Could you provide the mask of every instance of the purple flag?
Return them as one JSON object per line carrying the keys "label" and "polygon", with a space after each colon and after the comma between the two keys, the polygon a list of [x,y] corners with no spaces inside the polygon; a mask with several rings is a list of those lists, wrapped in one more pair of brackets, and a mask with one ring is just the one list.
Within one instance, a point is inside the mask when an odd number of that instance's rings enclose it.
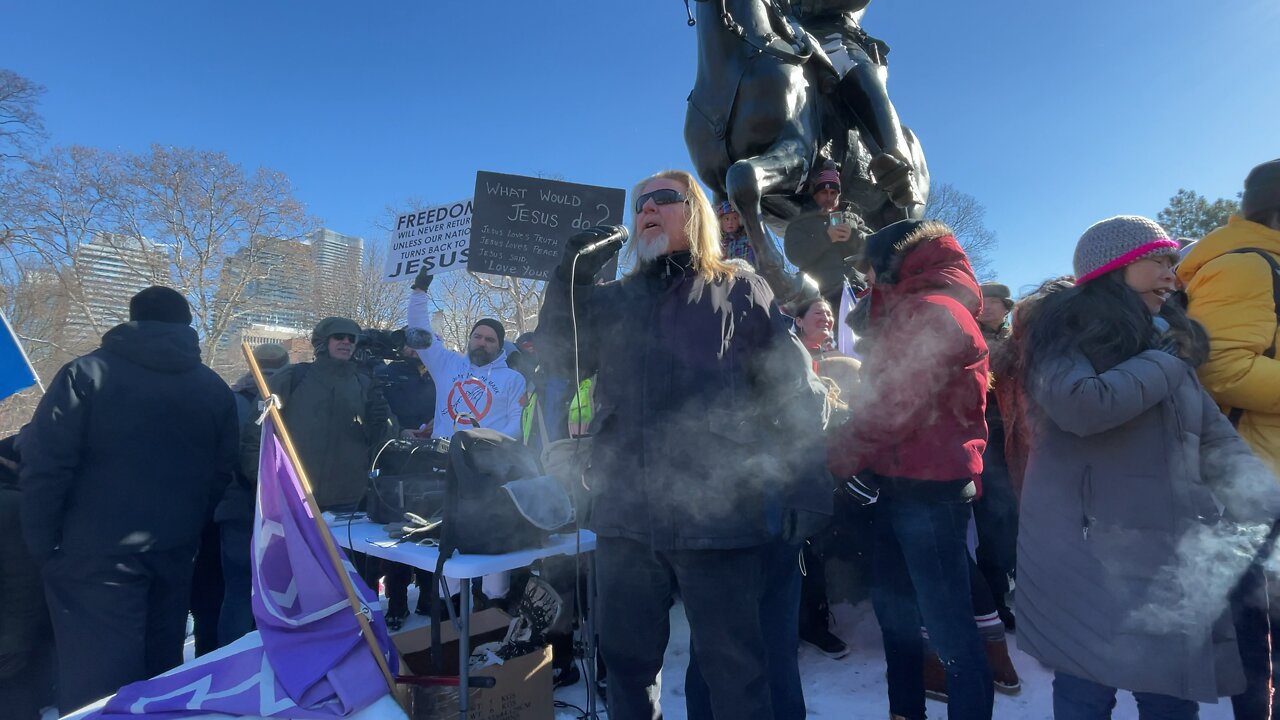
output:
{"label": "purple flag", "polygon": [[[285,718],[326,718],[346,716],[368,706],[389,693],[386,682],[365,640],[306,502],[302,488],[269,418],[263,423],[256,522],[253,543],[253,610],[258,630],[241,641],[160,676],[122,688],[99,713],[89,716],[94,720],[113,720],[140,717],[177,719],[210,713]],[[393,674],[397,671],[396,657],[377,598],[344,558],[343,569],[350,578]]]}

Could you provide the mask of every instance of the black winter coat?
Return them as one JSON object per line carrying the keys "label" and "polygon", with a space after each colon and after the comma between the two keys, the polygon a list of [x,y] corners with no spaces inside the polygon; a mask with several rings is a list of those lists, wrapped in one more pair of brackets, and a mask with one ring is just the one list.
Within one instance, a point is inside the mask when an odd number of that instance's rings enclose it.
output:
{"label": "black winter coat", "polygon": [[201,362],[196,332],[187,325],[146,321],[120,324],[105,334],[100,348],[65,365],[52,380],[31,421],[20,436],[24,535],[34,556],[47,558],[57,547],[70,553],[108,555],[195,547],[216,502],[233,476],[239,444],[234,397],[225,382]]}
{"label": "black winter coat", "polygon": [[389,363],[375,372],[375,376],[387,384],[383,392],[391,410],[401,428],[415,430],[434,419],[436,411],[436,392],[434,380],[424,369],[422,363],[416,360],[400,360]]}
{"label": "black winter coat", "polygon": [[[825,388],[812,370],[808,353],[794,336],[763,279],[744,269],[732,278],[708,282],[689,269],[688,253],[661,258],[619,281],[597,286],[575,285],[582,378],[597,374],[592,432],[595,436],[588,481],[594,491],[590,525],[600,536],[633,538],[658,550],[752,547],[778,536],[797,510],[830,515],[833,486],[823,462],[822,437]],[[538,333],[541,356],[557,376],[574,377],[573,334],[569,303],[570,283],[559,277],[549,281]]]}

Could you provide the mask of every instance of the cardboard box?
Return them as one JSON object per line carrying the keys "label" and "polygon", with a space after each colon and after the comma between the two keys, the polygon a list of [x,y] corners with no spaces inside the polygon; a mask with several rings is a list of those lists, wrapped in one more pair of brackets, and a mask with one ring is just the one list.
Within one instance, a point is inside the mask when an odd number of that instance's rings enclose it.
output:
{"label": "cardboard box", "polygon": [[[469,720],[553,720],[554,716],[551,664],[552,650],[547,646],[538,651],[472,672],[471,677],[494,677],[495,688],[472,688],[469,693]],[[441,626],[442,664],[438,669],[431,664],[430,626],[423,627],[391,636],[402,657],[401,672],[422,675],[458,675],[458,633],[451,622]],[[409,686],[409,717],[413,720],[452,720],[458,716],[458,688],[445,686],[424,688]],[[471,647],[493,640],[501,640],[505,635],[510,618],[496,608],[472,614],[471,627]]]}
{"label": "cardboard box", "polygon": [[[470,703],[468,720],[553,720],[554,714],[551,668],[552,651],[549,645],[539,650],[507,661],[501,665],[496,665],[473,671],[471,677],[492,677],[496,680],[493,688],[482,689],[472,688],[469,693]],[[452,720],[458,716],[459,689],[455,687],[409,687],[408,715],[413,720]]]}

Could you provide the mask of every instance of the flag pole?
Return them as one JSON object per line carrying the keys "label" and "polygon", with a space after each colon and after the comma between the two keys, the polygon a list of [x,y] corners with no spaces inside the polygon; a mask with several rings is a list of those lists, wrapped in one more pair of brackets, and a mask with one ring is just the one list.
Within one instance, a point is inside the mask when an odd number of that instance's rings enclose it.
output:
{"label": "flag pole", "polygon": [[[361,630],[362,635],[376,660],[392,696],[398,700],[396,684],[376,639],[368,619],[360,610],[363,604],[356,594],[355,589],[346,571],[330,531],[324,521],[313,494],[311,484],[275,403],[266,402],[267,411],[280,437],[283,446],[302,487],[305,501],[327,551],[330,560],[342,585]],[[269,398],[271,393],[265,378],[253,355],[251,346],[245,341],[242,348],[262,398]]]}

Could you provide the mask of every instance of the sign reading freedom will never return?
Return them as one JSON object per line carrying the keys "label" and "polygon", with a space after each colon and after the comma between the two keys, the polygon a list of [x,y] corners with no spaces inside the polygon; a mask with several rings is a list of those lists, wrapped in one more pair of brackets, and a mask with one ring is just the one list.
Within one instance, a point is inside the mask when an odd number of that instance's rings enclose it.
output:
{"label": "sign reading freedom will never return", "polygon": [[[601,224],[622,224],[626,192],[621,189],[592,186],[553,180],[481,171],[477,173],[468,267],[470,271],[542,280],[548,279],[562,256],[567,238],[584,229]],[[612,265],[604,271],[610,278]]]}
{"label": "sign reading freedom will never return", "polygon": [[410,282],[424,268],[431,274],[465,269],[468,257],[472,209],[471,199],[399,215],[389,237],[389,246],[383,280],[387,282]]}

